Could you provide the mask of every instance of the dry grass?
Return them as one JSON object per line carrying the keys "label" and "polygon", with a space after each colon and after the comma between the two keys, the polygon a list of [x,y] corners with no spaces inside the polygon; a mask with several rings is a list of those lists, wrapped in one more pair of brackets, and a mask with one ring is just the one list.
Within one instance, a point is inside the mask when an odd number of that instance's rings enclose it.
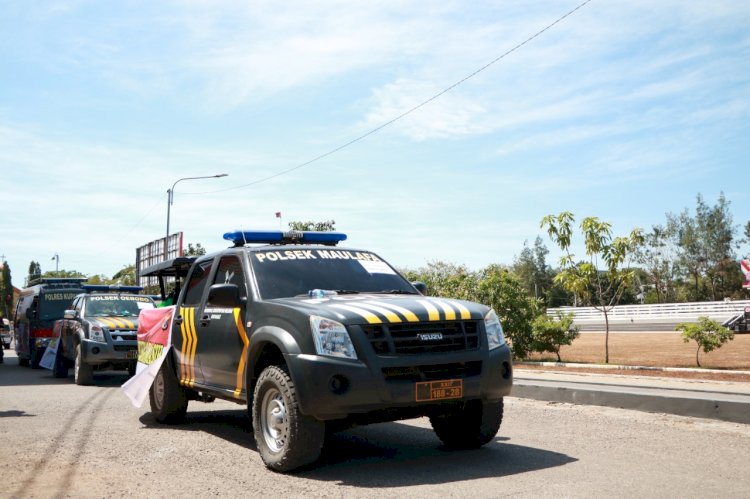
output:
{"label": "dry grass", "polygon": [[[679,333],[609,333],[609,364],[669,367],[696,367],[695,356],[697,346],[696,342],[684,343]],[[750,334],[739,334],[730,342],[708,354],[700,352],[700,360],[702,368],[750,371]],[[561,358],[563,362],[604,364],[604,333],[583,333],[569,346],[561,347]],[[556,360],[555,354],[534,354],[527,360]]]}

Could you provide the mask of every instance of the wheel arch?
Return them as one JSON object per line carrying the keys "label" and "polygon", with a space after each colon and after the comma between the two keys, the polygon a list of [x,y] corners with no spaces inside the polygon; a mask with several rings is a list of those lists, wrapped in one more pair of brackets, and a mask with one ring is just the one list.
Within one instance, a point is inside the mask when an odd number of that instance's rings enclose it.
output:
{"label": "wheel arch", "polygon": [[291,354],[300,354],[299,346],[292,334],[281,328],[273,326],[266,326],[254,331],[251,337],[251,346],[248,352],[247,365],[251,367],[247,371],[247,383],[248,401],[250,405],[257,380],[263,370],[272,365],[277,365],[289,367],[284,356]]}

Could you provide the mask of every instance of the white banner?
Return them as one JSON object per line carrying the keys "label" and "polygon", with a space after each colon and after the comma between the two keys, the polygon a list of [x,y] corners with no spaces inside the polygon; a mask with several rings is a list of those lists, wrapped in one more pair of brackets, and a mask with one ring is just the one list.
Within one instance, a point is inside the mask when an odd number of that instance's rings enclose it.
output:
{"label": "white banner", "polygon": [[44,354],[39,364],[41,368],[42,367],[46,369],[53,369],[58,348],[59,338],[53,338],[49,343],[45,350]]}
{"label": "white banner", "polygon": [[175,312],[176,306],[171,306],[153,309],[144,309],[139,313],[138,346],[138,362],[135,376],[122,385],[121,389],[135,407],[141,407],[147,396],[154,379],[170,350],[171,346],[171,329],[173,316]]}

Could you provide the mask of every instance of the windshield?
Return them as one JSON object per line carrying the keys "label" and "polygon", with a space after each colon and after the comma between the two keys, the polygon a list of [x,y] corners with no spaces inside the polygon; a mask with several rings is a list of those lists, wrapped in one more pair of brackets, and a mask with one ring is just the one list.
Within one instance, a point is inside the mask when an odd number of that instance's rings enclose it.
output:
{"label": "windshield", "polygon": [[155,307],[154,302],[149,298],[141,296],[122,296],[114,295],[110,296],[104,295],[99,296],[91,296],[86,299],[86,316],[91,317],[137,317],[141,309]]}
{"label": "windshield", "polygon": [[70,307],[71,302],[81,290],[70,291],[56,290],[54,291],[40,294],[40,298],[38,304],[39,309],[38,314],[38,318],[42,320],[53,320],[62,319],[65,310]]}
{"label": "windshield", "polygon": [[267,299],[307,295],[309,291],[317,289],[336,291],[342,293],[373,292],[418,294],[413,287],[391,267],[377,255],[367,252],[344,250],[308,249],[282,250],[252,252],[250,256],[254,268],[261,297]]}

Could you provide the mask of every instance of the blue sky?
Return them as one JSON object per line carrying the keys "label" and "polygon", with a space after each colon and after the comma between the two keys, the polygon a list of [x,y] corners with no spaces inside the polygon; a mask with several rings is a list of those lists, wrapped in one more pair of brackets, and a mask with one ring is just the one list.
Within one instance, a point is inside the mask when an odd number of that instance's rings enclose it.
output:
{"label": "blue sky", "polygon": [[278,229],[277,210],[284,220],[334,220],[352,247],[372,249],[399,267],[418,267],[437,259],[480,268],[491,263],[508,263],[540,232],[541,217],[564,210],[613,222],[616,235],[665,221],[665,213],[694,207],[698,192],[712,205],[723,190],[737,225],[750,221],[749,163],[750,129],[750,1],[711,2],[595,0],[526,45],[405,118],[328,157],[265,182],[255,182],[304,163],[378,127],[477,70],[577,6],[581,0],[511,2],[415,1],[354,2],[184,1],[180,2],[0,1],[0,248],[20,285],[31,260],[38,260],[44,270],[54,270],[53,254],[60,254],[60,268],[110,275],[134,260],[135,247],[162,236],[166,229],[166,191],[178,178],[227,173],[227,178],[178,183],[170,227],[212,251],[226,246],[222,233],[237,228]]}

